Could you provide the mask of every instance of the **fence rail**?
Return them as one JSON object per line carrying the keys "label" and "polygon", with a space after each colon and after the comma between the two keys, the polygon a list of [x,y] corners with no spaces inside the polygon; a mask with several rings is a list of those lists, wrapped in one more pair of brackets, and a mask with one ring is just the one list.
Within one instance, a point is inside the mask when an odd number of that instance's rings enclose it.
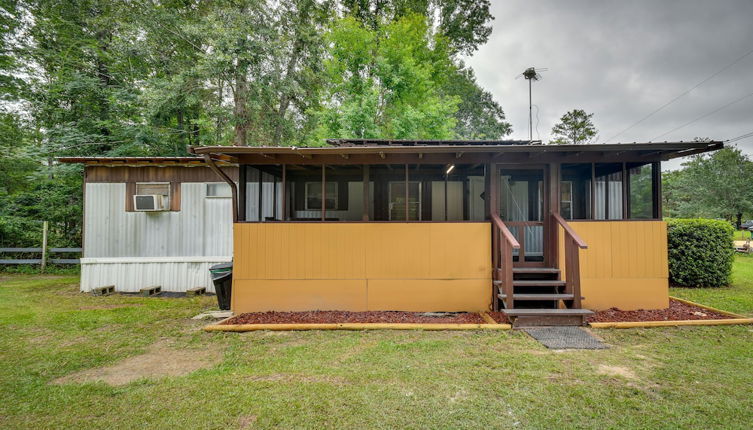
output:
{"label": "fence rail", "polygon": [[[52,264],[80,264],[80,258],[52,258],[51,254],[72,254],[74,253],[81,254],[83,248],[50,248],[45,252],[45,248],[0,248],[0,256],[9,256],[6,254],[42,254],[39,258],[19,258],[0,258],[0,265],[22,265],[27,264],[36,265],[34,264],[42,265],[48,262]],[[46,258],[49,254],[51,258]]]}

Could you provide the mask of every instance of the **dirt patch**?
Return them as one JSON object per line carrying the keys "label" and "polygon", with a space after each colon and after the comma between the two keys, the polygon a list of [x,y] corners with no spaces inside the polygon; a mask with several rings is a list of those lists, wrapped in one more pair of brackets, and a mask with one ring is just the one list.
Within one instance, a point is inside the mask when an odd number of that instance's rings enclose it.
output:
{"label": "dirt patch", "polygon": [[82,310],[104,310],[124,308],[133,307],[143,306],[143,304],[102,304],[104,305],[82,306],[77,309]]}
{"label": "dirt patch", "polygon": [[253,382],[270,382],[314,383],[324,383],[334,385],[344,385],[348,383],[345,379],[333,376],[310,375],[290,374],[271,374],[269,375],[263,375],[250,377],[249,380]]}
{"label": "dirt patch", "polygon": [[653,321],[706,320],[730,319],[732,317],[699,307],[691,305],[675,300],[670,299],[670,304],[668,309],[650,310],[624,311],[614,308],[598,312],[588,317],[588,322],[630,322]]}
{"label": "dirt patch", "polygon": [[622,377],[629,380],[635,380],[638,378],[633,371],[625,367],[619,366],[599,365],[597,372],[598,374],[610,376],[617,376]]}
{"label": "dirt patch", "polygon": [[227,325],[244,324],[275,324],[298,323],[430,323],[445,324],[449,323],[458,324],[486,324],[483,319],[478,313],[426,313],[383,311],[358,312],[338,311],[313,311],[309,312],[279,312],[245,313],[232,318],[222,323]]}
{"label": "dirt patch", "polygon": [[487,312],[497,323],[502,324],[509,324],[510,322],[506,315],[502,312],[497,312],[489,311],[491,312]]}
{"label": "dirt patch", "polygon": [[209,350],[177,349],[172,347],[165,341],[153,344],[145,354],[127,358],[110,366],[88,369],[64,376],[53,381],[53,384],[81,383],[101,381],[111,385],[124,385],[142,378],[159,378],[169,376],[182,376],[203,368],[207,368],[219,362],[221,356],[218,351]]}
{"label": "dirt patch", "polygon": [[251,427],[257,420],[257,416],[255,415],[245,415],[240,417],[239,416],[238,425],[239,429],[242,429],[240,430],[251,428]]}

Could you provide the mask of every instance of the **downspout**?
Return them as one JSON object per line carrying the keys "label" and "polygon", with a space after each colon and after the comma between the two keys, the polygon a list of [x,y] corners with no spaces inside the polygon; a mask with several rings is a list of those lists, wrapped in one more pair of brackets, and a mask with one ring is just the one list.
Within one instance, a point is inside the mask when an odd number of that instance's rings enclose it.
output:
{"label": "downspout", "polygon": [[204,160],[209,167],[229,185],[231,190],[232,204],[232,211],[233,223],[237,223],[238,219],[238,197],[237,186],[235,182],[224,172],[216,165],[215,161],[211,158],[209,154],[203,154]]}

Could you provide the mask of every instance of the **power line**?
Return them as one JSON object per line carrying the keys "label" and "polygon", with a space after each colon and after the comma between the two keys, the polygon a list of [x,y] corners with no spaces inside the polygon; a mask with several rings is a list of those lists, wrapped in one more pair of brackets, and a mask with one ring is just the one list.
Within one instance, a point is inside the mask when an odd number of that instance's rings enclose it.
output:
{"label": "power line", "polygon": [[708,77],[704,79],[689,89],[669,101],[642,118],[625,129],[616,134],[605,141],[607,143],[616,137],[631,129],[678,100],[688,94],[692,91],[738,63],[748,56],[753,54],[753,49],[752,49],[732,62],[717,71]]}
{"label": "power line", "polygon": [[753,130],[752,132],[746,133],[732,138],[725,141],[727,143],[731,143],[753,137]]}
{"label": "power line", "polygon": [[724,105],[712,111],[694,119],[682,125],[662,134],[651,139],[652,142],[666,135],[681,129],[691,124],[707,117],[722,110],[747,98],[753,96],[753,92],[746,95]]}

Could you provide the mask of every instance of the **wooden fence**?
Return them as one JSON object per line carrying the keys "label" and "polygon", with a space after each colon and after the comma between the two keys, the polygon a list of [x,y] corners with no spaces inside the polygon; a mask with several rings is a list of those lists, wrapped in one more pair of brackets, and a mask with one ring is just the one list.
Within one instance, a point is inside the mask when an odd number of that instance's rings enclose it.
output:
{"label": "wooden fence", "polygon": [[[47,264],[80,264],[80,258],[54,258],[52,254],[81,254],[83,248],[51,248],[47,249],[41,248],[0,248],[0,265],[19,265],[28,264],[35,265],[37,264],[43,267]],[[18,258],[5,258],[3,257],[14,256]],[[27,258],[32,256],[35,258]]]}

